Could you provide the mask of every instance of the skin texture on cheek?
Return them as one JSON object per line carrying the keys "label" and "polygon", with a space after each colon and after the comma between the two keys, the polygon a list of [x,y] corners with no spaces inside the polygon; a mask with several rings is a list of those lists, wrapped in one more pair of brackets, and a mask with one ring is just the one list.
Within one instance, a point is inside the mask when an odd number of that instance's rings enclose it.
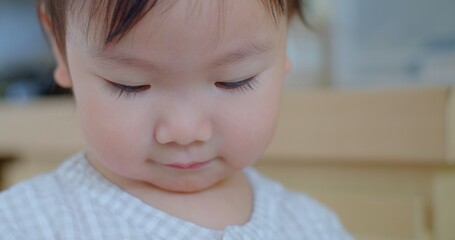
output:
{"label": "skin texture on cheek", "polygon": [[[104,156],[100,159],[115,159],[114,157],[126,159],[134,159],[130,153],[135,152],[137,153],[141,143],[138,139],[140,136],[137,121],[137,115],[141,112],[134,113],[119,102],[115,103],[112,98],[107,92],[102,82],[87,71],[79,50],[78,51],[70,46],[68,50],[69,64],[71,67],[71,79],[73,79],[73,90],[77,105],[79,121],[87,143],[87,154],[97,159],[101,156]],[[108,165],[115,169],[128,168],[128,161],[120,162],[113,161]],[[128,149],[131,151],[118,151],[119,146],[123,149]]]}
{"label": "skin texture on cheek", "polygon": [[236,152],[225,152],[227,156],[233,155],[231,159],[237,159],[237,167],[242,168],[252,165],[263,153],[266,149],[274,134],[278,115],[283,83],[283,77],[285,73],[285,68],[284,66],[286,57],[283,50],[276,58],[272,68],[265,71],[262,76],[258,76],[259,83],[256,90],[252,92],[249,100],[237,103],[239,105],[243,104],[245,108],[233,108],[232,112],[228,111],[223,112],[227,115],[232,115],[233,121],[226,122],[226,127],[230,132],[224,133],[230,136],[235,136],[225,143],[232,146],[226,149],[233,149],[245,153],[241,158],[235,158]]}

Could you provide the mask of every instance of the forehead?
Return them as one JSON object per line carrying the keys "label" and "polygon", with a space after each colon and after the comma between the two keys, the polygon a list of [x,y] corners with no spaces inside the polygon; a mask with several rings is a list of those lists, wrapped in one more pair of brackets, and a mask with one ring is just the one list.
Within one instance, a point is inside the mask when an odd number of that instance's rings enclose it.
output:
{"label": "forehead", "polygon": [[74,37],[67,39],[73,39],[73,44],[68,44],[68,48],[76,44],[84,48],[89,56],[107,56],[127,63],[131,59],[142,59],[156,63],[159,62],[161,66],[173,65],[181,71],[199,66],[212,64],[211,61],[226,54],[233,52],[228,58],[241,58],[244,52],[260,51],[277,45],[283,37],[282,33],[286,32],[285,21],[277,22],[273,19],[260,1],[231,0],[227,1],[194,1],[173,1],[151,10],[122,39],[114,44],[106,45],[102,42],[102,37],[97,34],[101,31],[93,31],[101,25],[97,25],[87,34],[77,21],[70,24]]}
{"label": "forehead", "polygon": [[[270,1],[258,0],[221,0],[217,1],[191,0],[180,1],[176,0],[144,1],[154,4],[151,6],[142,6],[145,10],[137,13],[138,15],[144,12],[144,16],[134,17],[140,21],[121,30],[123,34],[119,40],[123,39],[125,35],[134,35],[147,33],[149,38],[166,32],[180,30],[188,30],[181,33],[181,37],[193,34],[203,34],[207,38],[212,38],[212,43],[223,44],[223,35],[229,35],[234,28],[239,37],[245,37],[248,33],[252,33],[245,24],[268,27],[272,30],[279,30],[285,21],[285,17],[278,17],[270,8]],[[111,15],[116,11],[111,0],[100,0],[81,5],[75,3],[84,1],[74,1],[70,7],[70,13],[68,17],[68,40],[72,39],[76,42],[89,44],[91,48],[109,48],[118,43],[106,41],[107,36],[112,33],[112,26],[120,23]],[[126,26],[132,18],[126,17],[126,21],[119,24]],[[126,11],[121,14],[129,14],[132,12]]]}

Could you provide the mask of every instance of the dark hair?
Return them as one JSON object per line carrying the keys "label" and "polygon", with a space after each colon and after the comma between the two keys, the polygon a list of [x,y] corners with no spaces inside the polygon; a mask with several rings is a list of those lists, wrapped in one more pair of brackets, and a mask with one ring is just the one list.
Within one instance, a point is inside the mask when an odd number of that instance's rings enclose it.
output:
{"label": "dark hair", "polygon": [[[90,27],[93,19],[101,20],[103,24],[102,32],[105,45],[119,41],[125,35],[152,9],[161,1],[157,0],[81,0],[77,1],[65,0],[37,0],[38,9],[40,15],[44,13],[50,22],[50,30],[63,57],[66,61],[66,36],[68,15],[82,12],[88,9],[89,19],[87,23],[87,31]],[[297,13],[305,23],[301,0],[260,0],[270,12],[275,21],[281,16],[285,15],[289,19]]]}

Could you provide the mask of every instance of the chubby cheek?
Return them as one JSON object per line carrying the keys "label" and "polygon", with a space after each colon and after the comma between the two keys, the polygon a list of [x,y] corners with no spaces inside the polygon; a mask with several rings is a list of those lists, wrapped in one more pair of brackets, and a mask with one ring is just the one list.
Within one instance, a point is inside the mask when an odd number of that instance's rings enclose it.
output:
{"label": "chubby cheek", "polygon": [[[232,131],[228,134],[229,138],[224,139],[226,143],[224,145],[226,150],[225,155],[229,165],[236,169],[242,169],[253,164],[261,155],[265,150],[271,138],[272,134],[272,127],[270,123],[261,122],[259,127],[257,124],[243,124],[238,126]],[[252,120],[251,117],[248,121]]]}
{"label": "chubby cheek", "polygon": [[240,169],[253,164],[263,153],[266,149],[272,138],[275,130],[276,122],[278,116],[279,106],[281,95],[281,81],[271,84],[267,85],[258,93],[249,101],[236,105],[243,107],[231,110],[224,116],[233,116],[225,121],[224,137],[223,142],[226,158],[231,160],[230,163],[235,168]]}
{"label": "chubby cheek", "polygon": [[88,92],[79,92],[84,95],[77,96],[77,88],[75,90],[77,105],[82,130],[84,134],[87,144],[89,157],[116,172],[132,173],[135,169],[129,169],[133,162],[137,163],[143,161],[146,157],[146,151],[145,126],[139,122],[143,121],[143,117],[134,114],[134,111],[128,110],[126,106],[115,101],[122,101],[122,99],[116,99],[108,95],[105,97],[100,97],[100,92],[97,96],[93,96]]}

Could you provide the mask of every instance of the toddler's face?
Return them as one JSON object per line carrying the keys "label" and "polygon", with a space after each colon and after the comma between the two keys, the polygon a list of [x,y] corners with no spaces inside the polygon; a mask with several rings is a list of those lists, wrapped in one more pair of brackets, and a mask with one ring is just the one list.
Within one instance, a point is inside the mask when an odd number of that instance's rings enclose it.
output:
{"label": "toddler's face", "polygon": [[82,26],[75,21],[69,21],[69,33],[67,41],[67,55],[70,77],[56,75],[58,81],[73,88],[81,124],[88,146],[87,157],[102,173],[125,180],[145,182],[168,191],[190,192],[203,190],[223,180],[256,161],[265,150],[272,137],[277,116],[283,78],[289,66],[286,57],[286,23],[284,18],[276,22],[260,1],[224,1],[225,5],[220,8],[217,1],[179,1],[164,11],[152,10],[118,43],[104,51],[82,33]]}

